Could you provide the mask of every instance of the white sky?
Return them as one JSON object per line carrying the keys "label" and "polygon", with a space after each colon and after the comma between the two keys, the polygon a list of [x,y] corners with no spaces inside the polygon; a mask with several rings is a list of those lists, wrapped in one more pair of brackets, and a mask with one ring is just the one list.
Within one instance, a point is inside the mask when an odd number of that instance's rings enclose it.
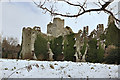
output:
{"label": "white sky", "polygon": [[[2,20],[2,23],[1,22],[0,26],[2,25],[2,31],[3,37],[9,36],[10,37],[17,37],[19,41],[19,43],[21,43],[22,35],[22,28],[25,27],[29,27],[40,26],[42,31],[42,32],[46,33],[47,31],[47,24],[52,20],[50,15],[48,13],[44,14],[42,13],[43,11],[35,6],[33,2],[2,2],[2,6],[0,4],[0,8],[2,7],[2,10],[0,10],[0,14],[2,14],[2,16],[0,16]],[[89,32],[90,32],[94,29],[96,29],[98,23],[99,24],[104,24],[104,27],[107,27],[108,16],[109,15],[104,13],[98,14],[94,12],[89,15],[89,13],[83,15],[77,18],[66,18],[62,17],[60,18],[65,19],[65,26],[67,26],[71,27],[74,32],[78,32],[78,30],[83,29],[84,26],[89,26]],[[66,4],[61,3],[60,5],[62,6],[57,7],[58,9],[62,7],[63,8],[62,11],[64,12],[66,11],[75,12],[76,9],[71,9],[69,5],[68,7]],[[89,7],[93,7],[95,6],[91,6]],[[1,31],[1,27],[0,29]]]}

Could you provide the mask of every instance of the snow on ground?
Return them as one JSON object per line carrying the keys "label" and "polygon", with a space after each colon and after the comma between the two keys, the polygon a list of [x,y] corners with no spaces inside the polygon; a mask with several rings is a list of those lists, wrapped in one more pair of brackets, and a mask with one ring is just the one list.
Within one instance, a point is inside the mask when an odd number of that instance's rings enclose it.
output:
{"label": "snow on ground", "polygon": [[95,63],[79,62],[63,61],[64,62],[58,61],[39,61],[29,60],[31,61],[25,60],[8,59],[0,59],[0,64],[2,64],[2,67],[0,67],[0,71],[2,71],[3,78],[118,78],[118,65],[112,65],[96,63],[94,64]]}

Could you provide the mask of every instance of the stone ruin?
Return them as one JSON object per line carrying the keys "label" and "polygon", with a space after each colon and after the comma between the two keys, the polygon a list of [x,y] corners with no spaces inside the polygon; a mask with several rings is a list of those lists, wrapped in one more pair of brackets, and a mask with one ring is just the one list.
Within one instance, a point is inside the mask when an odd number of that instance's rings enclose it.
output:
{"label": "stone ruin", "polygon": [[47,26],[47,34],[49,34],[53,36],[53,37],[57,37],[66,35],[74,32],[72,30],[71,28],[67,26],[64,28],[64,20],[63,20],[59,18],[54,18],[53,21],[53,23],[50,22]]}
{"label": "stone ruin", "polygon": [[104,31],[104,25],[102,24],[98,24],[97,26],[97,30],[94,29],[90,34],[89,37],[92,38],[99,38],[102,33],[103,35]]}
{"label": "stone ruin", "polygon": [[[86,48],[83,56],[80,51],[82,48],[84,44],[84,41],[88,41],[91,38],[98,38],[100,37],[100,33],[101,35],[104,31],[104,27],[103,24],[98,24],[97,26],[97,30],[93,30],[88,37],[89,28],[88,26],[84,27],[83,26],[83,31],[81,30],[78,31],[78,33],[74,33],[71,28],[67,26],[65,28],[64,25],[64,20],[63,20],[59,18],[54,18],[53,20],[53,24],[51,21],[47,26],[47,34],[43,34],[46,36],[50,36],[57,37],[61,36],[65,37],[63,36],[73,33],[75,34],[75,38],[74,36],[76,42],[75,43],[74,48],[75,46],[76,51],[74,56],[75,56],[77,62],[80,61],[85,61],[85,56],[87,53],[88,47],[88,43]],[[34,43],[37,36],[37,34],[42,33],[40,27],[36,27],[36,26],[33,28],[29,28],[31,27],[25,28],[24,26],[22,33],[22,47],[20,55],[21,57],[19,58],[26,59],[37,59],[34,52]],[[48,41],[48,50],[49,60],[52,60],[50,61],[54,60],[53,57],[54,54],[53,53],[50,47],[50,43]]]}
{"label": "stone ruin", "polygon": [[42,32],[41,31],[40,27],[36,27],[36,25],[33,29],[29,27],[27,28],[24,27],[22,33],[22,46],[21,44],[22,47],[20,55],[21,57],[19,58],[26,59],[38,59],[35,57],[34,50],[34,43],[38,33]]}

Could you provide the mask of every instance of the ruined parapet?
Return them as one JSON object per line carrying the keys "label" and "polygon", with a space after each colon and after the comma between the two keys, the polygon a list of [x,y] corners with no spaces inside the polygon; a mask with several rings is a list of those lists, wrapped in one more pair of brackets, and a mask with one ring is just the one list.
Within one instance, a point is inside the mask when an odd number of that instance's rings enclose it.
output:
{"label": "ruined parapet", "polygon": [[88,31],[89,27],[87,26],[85,27],[83,27],[83,37],[86,37],[88,35]]}
{"label": "ruined parapet", "polygon": [[70,27],[66,26],[64,29],[63,35],[67,35],[73,33],[74,33]]}
{"label": "ruined parapet", "polygon": [[90,33],[92,34],[92,38],[96,38],[97,36],[97,31],[95,29]]}
{"label": "ruined parapet", "polygon": [[98,24],[97,27],[97,31],[99,31],[103,32],[104,30],[104,25],[102,24]]}
{"label": "ruined parapet", "polygon": [[90,40],[92,38],[100,38],[100,35],[104,33],[104,25],[102,24],[98,24],[97,26],[97,30],[94,29],[90,34],[89,36]]}
{"label": "ruined parapet", "polygon": [[97,37],[98,39],[103,32],[104,34],[104,25],[102,24],[98,24],[97,27]]}
{"label": "ruined parapet", "polygon": [[67,26],[64,28],[64,20],[63,20],[59,18],[54,18],[53,21],[53,23],[50,22],[47,26],[47,34],[49,34],[53,36],[53,37],[57,37],[67,35],[73,33],[74,33],[71,28]]}
{"label": "ruined parapet", "polygon": [[22,31],[22,46],[21,44],[22,48],[20,54],[21,58],[24,59],[31,59],[35,58],[34,49],[34,43],[37,36],[37,34],[39,34],[41,32],[40,27],[34,27],[33,29],[29,27],[27,28],[24,27]]}
{"label": "ruined parapet", "polygon": [[62,35],[62,34],[64,31],[64,20],[63,20],[59,18],[54,18],[53,21],[53,23],[50,22],[47,26],[47,34],[51,34],[52,36],[57,37],[61,35]]}

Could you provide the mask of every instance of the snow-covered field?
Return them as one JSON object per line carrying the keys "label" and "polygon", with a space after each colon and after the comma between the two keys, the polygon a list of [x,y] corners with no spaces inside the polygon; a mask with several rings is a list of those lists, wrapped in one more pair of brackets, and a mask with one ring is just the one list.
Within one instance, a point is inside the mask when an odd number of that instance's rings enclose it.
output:
{"label": "snow-covered field", "polygon": [[118,65],[114,65],[102,64],[97,63],[93,64],[94,63],[80,62],[72,62],[68,61],[70,62],[64,61],[65,62],[55,61],[39,61],[29,60],[31,61],[25,60],[8,59],[0,59],[0,78],[2,75],[2,78],[118,78]]}

